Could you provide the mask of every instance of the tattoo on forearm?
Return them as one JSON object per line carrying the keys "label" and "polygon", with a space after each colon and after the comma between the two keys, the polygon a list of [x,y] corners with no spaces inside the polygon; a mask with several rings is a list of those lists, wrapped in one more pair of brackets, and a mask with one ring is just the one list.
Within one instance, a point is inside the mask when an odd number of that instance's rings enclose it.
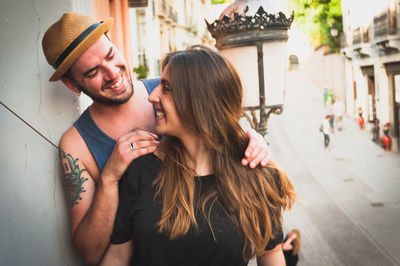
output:
{"label": "tattoo on forearm", "polygon": [[61,150],[60,153],[61,159],[61,163],[63,167],[65,176],[64,181],[67,195],[70,202],[71,207],[72,207],[78,204],[78,200],[82,200],[80,194],[87,191],[83,188],[83,183],[87,181],[88,179],[81,176],[87,169],[80,169],[78,163],[78,158],[74,159],[70,154],[65,154],[65,152]]}

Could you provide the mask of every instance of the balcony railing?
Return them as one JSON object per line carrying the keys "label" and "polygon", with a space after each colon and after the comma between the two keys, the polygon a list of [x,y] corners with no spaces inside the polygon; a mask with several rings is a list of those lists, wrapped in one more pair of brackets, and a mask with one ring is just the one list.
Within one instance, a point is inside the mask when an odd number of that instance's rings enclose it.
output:
{"label": "balcony railing", "polygon": [[353,32],[353,45],[356,45],[361,44],[362,40],[361,30],[359,26],[358,28],[356,28]]}
{"label": "balcony railing", "polygon": [[166,1],[167,0],[160,0],[159,2],[158,0],[158,5],[157,12],[159,17],[163,17],[171,20],[176,23],[177,21],[177,13],[172,6],[168,5]]}
{"label": "balcony railing", "polygon": [[368,43],[370,39],[369,36],[370,28],[358,27],[353,32],[353,39],[352,44],[355,45],[359,45],[362,43]]}
{"label": "balcony railing", "polygon": [[364,28],[362,32],[362,42],[364,43],[368,43],[370,40],[370,29],[371,29],[369,26],[368,28]]}
{"label": "balcony railing", "polygon": [[352,57],[363,58],[373,56],[377,52],[392,53],[396,53],[400,52],[400,29],[398,29],[397,21],[400,19],[400,2],[396,1],[396,6],[391,8],[387,8],[376,16],[370,22],[368,26],[362,26],[355,29],[351,32],[347,32],[345,37],[341,37],[341,48],[343,53],[351,56]]}
{"label": "balcony railing", "polygon": [[395,12],[390,10],[391,9],[388,9],[384,11],[384,12],[377,16],[373,18],[374,37],[377,38],[383,37],[387,35],[397,34],[397,17]]}
{"label": "balcony railing", "polygon": [[128,0],[128,3],[129,7],[133,8],[146,7],[148,6],[148,0]]}

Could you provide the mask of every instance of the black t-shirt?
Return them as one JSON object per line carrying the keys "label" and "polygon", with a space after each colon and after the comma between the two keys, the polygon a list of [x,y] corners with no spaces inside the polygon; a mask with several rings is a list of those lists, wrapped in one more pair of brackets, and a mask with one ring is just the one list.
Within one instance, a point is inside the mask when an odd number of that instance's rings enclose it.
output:
{"label": "black t-shirt", "polygon": [[298,254],[294,255],[293,254],[293,250],[288,250],[290,251],[283,251],[285,259],[286,265],[287,266],[296,266],[297,264],[299,259]]}
{"label": "black t-shirt", "polygon": [[[216,201],[211,210],[211,222],[214,234],[215,240],[207,223],[200,214],[196,215],[197,228],[191,226],[188,233],[184,236],[172,241],[164,233],[160,233],[156,224],[161,220],[161,206],[154,201],[154,188],[151,183],[157,176],[161,168],[161,160],[153,154],[148,154],[133,161],[123,176],[120,182],[120,199],[115,221],[114,230],[111,239],[112,244],[121,244],[133,239],[134,253],[133,251],[132,265],[138,266],[145,265],[153,265],[157,266],[168,265],[178,266],[197,265],[202,266],[223,265],[236,266],[247,265],[248,261],[244,261],[242,256],[243,240],[241,233],[231,220],[227,217],[220,204]],[[201,187],[201,192],[213,184],[214,174],[205,176],[196,177],[196,187]],[[267,249],[271,249],[282,242],[283,238],[281,227],[275,238],[268,243]]]}

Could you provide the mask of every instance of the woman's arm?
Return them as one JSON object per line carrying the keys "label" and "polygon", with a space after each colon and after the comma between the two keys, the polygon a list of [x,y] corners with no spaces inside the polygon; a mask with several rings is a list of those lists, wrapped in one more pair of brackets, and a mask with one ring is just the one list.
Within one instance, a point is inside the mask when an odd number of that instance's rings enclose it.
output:
{"label": "woman's arm", "polygon": [[132,240],[122,244],[111,244],[108,248],[100,264],[100,266],[123,266],[128,265],[130,264],[130,260],[133,253],[133,244]]}
{"label": "woman's arm", "polygon": [[262,255],[257,257],[257,265],[260,266],[285,266],[286,264],[282,249],[282,244],[277,244],[276,247],[271,250],[265,250],[263,254]]}

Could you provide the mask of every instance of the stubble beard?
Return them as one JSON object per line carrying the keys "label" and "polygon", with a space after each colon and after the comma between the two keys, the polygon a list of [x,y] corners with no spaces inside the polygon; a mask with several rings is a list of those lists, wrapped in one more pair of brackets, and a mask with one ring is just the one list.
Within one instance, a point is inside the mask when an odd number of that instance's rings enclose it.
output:
{"label": "stubble beard", "polygon": [[128,86],[126,90],[120,95],[112,97],[108,97],[96,95],[92,95],[94,94],[88,92],[88,90],[82,86],[78,86],[81,91],[89,97],[95,102],[97,102],[102,103],[102,104],[111,106],[112,105],[118,105],[126,103],[133,95],[134,93],[134,88],[131,75],[130,76],[130,71],[126,71],[127,75],[127,80]]}

